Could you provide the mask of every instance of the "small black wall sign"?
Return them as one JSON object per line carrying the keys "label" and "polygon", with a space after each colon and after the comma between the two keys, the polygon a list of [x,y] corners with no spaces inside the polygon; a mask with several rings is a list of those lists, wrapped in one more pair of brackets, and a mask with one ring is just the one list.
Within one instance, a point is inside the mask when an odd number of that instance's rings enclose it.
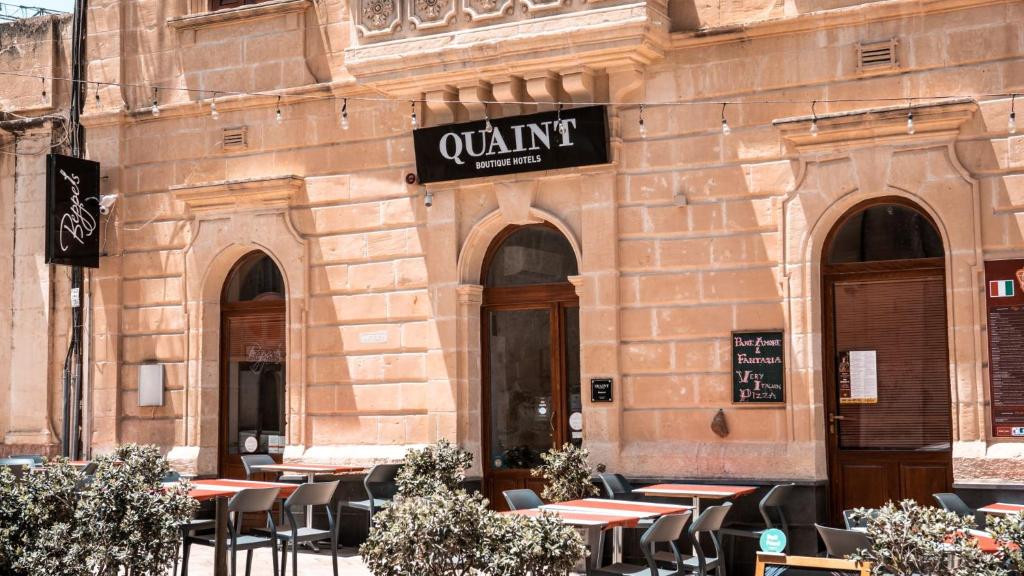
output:
{"label": "small black wall sign", "polygon": [[613,379],[609,378],[591,378],[591,402],[613,402]]}
{"label": "small black wall sign", "polygon": [[51,153],[47,158],[46,246],[45,259],[48,263],[97,268],[99,263],[100,166],[97,162]]}
{"label": "small black wall sign", "polygon": [[485,120],[418,129],[413,132],[418,177],[421,183],[427,183],[607,163],[609,159],[606,111],[604,106],[593,106],[489,120],[492,130],[487,130]]}
{"label": "small black wall sign", "polygon": [[742,404],[778,404],[784,402],[784,364],[783,331],[766,331],[764,332],[733,332],[732,338],[733,398],[733,403]]}

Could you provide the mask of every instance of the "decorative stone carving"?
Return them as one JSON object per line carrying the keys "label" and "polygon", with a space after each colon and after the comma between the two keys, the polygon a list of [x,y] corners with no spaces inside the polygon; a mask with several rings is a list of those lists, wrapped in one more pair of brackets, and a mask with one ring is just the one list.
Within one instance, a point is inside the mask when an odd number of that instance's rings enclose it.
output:
{"label": "decorative stone carving", "polygon": [[410,19],[417,29],[426,29],[445,26],[455,17],[454,0],[410,0]]}
{"label": "decorative stone carving", "polygon": [[551,10],[558,8],[562,6],[562,0],[521,0],[526,13],[533,13]]}
{"label": "decorative stone carving", "polygon": [[359,24],[360,31],[366,36],[384,34],[392,32],[399,25],[399,11],[395,0],[361,0],[361,18]]}
{"label": "decorative stone carving", "polygon": [[512,0],[463,0],[463,9],[469,16],[471,21],[487,20],[497,18],[502,16],[512,9]]}

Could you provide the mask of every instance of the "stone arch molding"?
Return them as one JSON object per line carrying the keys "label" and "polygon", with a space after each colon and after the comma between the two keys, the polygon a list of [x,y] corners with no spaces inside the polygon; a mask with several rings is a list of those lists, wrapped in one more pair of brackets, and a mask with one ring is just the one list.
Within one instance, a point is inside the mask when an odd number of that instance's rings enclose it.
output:
{"label": "stone arch molding", "polygon": [[510,224],[522,224],[546,222],[556,227],[569,242],[575,255],[579,269],[582,270],[584,264],[579,240],[568,225],[554,214],[535,207],[529,207],[529,219],[512,221],[508,218],[506,212],[500,209],[492,212],[480,220],[468,233],[458,259],[457,274],[461,285],[480,285],[483,260],[495,237]]}
{"label": "stone arch molding", "polygon": [[188,337],[187,368],[187,388],[184,421],[185,446],[176,448],[172,455],[200,474],[217,472],[219,424],[220,351],[221,337],[220,310],[222,289],[230,271],[240,258],[255,250],[262,251],[275,261],[284,279],[287,297],[286,313],[287,331],[287,440],[289,451],[297,446],[301,453],[305,429],[304,416],[305,380],[304,358],[305,340],[305,318],[308,307],[308,244],[292,225],[286,207],[260,212],[238,212],[227,214],[203,214],[195,219],[193,241],[185,250],[185,292]]}
{"label": "stone arch molding", "polygon": [[823,388],[823,348],[820,265],[828,233],[850,209],[864,200],[892,195],[908,199],[933,219],[943,240],[946,262],[947,316],[953,416],[954,456],[968,449],[965,443],[984,439],[984,384],[982,370],[981,309],[978,291],[983,271],[978,185],[956,159],[952,134],[947,140],[885,143],[873,142],[873,146],[803,151],[796,187],[785,197],[782,207],[783,279],[789,314],[787,331],[791,353],[789,380],[796,389],[793,397],[806,397],[812,406],[807,433],[814,440],[820,455],[818,475],[828,477],[824,468],[826,439]]}

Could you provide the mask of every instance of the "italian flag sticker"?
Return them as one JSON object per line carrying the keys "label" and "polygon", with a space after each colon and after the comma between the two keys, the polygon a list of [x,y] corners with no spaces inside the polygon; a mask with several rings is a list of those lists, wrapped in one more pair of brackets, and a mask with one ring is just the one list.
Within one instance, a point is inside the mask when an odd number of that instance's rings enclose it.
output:
{"label": "italian flag sticker", "polygon": [[990,297],[996,298],[997,297],[1013,297],[1015,294],[1014,285],[1012,280],[997,280],[995,281],[990,281]]}

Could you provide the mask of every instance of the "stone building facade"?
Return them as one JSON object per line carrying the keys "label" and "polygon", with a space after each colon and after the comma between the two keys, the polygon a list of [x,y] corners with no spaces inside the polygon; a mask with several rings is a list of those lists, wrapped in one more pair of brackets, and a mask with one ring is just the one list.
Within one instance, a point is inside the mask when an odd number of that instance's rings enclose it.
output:
{"label": "stone building facade", "polygon": [[[545,226],[561,235],[577,262],[566,276],[578,302],[578,346],[555,343],[578,355],[583,442],[596,461],[628,476],[758,484],[792,481],[804,488],[812,519],[827,519],[839,495],[881,474],[899,489],[922,479],[926,488],[957,488],[979,501],[1024,483],[1024,443],[993,435],[985,262],[1024,258],[1024,136],[1007,131],[1012,92],[1024,92],[1024,5],[1008,0],[747,0],[743,2],[528,0],[274,0],[223,7],[196,0],[94,0],[88,14],[87,156],[102,163],[104,193],[119,198],[104,223],[102,266],[88,275],[88,436],[94,453],[127,441],[159,444],[182,470],[215,475],[222,461],[227,303],[225,287],[246,255],[257,251],[271,259],[283,279],[283,457],[291,461],[367,462],[400,457],[406,448],[446,437],[475,453],[474,476],[493,481],[492,422],[493,341],[487,340],[487,263],[512,226]],[[917,297],[939,305],[939,368],[947,385],[935,393],[949,419],[944,463],[872,469],[867,476],[837,466],[840,448],[830,438],[843,404],[834,397],[836,299],[827,260],[837,230],[871,204],[903,207],[938,233],[940,293]],[[21,130],[6,116],[3,137],[2,194],[4,274],[0,361],[10,375],[0,387],[0,425],[8,451],[54,446],[66,321],[66,274],[41,263],[41,157],[23,155],[60,132],[51,119]],[[416,167],[409,113],[428,126],[553,110],[606,101],[611,163],[425,185],[406,180]],[[733,332],[781,331],[785,364],[785,402],[762,407],[733,403]],[[2,57],[1,70],[66,78],[68,25],[57,19],[12,38],[46,48]],[[39,79],[10,75],[1,94],[5,110],[32,117],[60,108],[67,82],[45,81],[54,100],[38,104]],[[138,406],[139,365],[162,364],[166,394],[160,407]],[[591,378],[612,379],[612,402],[590,402]],[[722,438],[710,426],[720,410],[729,429]]]}

